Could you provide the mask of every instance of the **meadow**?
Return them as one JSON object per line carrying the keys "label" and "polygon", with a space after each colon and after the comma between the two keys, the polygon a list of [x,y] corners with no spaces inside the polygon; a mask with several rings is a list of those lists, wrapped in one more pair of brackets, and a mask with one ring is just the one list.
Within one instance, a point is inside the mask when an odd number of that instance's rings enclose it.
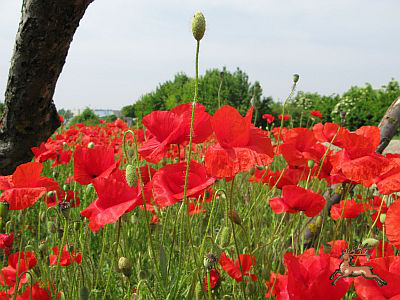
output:
{"label": "meadow", "polygon": [[[275,126],[275,117],[266,111],[262,114],[267,126],[261,128],[254,126],[254,108],[250,105],[245,116],[232,106],[222,104],[211,116],[205,106],[197,102],[198,87],[196,82],[193,101],[162,111],[152,111],[131,128],[122,120],[92,126],[83,124],[62,125],[48,141],[32,149],[34,156],[32,161],[18,166],[13,175],[0,177],[0,243],[2,264],[0,271],[0,299],[318,299],[400,299],[400,289],[398,284],[400,235],[400,201],[397,195],[400,190],[400,155],[376,151],[381,140],[380,129],[375,126],[362,126],[353,132],[336,123],[321,123],[321,111],[302,111],[302,118],[307,127],[293,127],[291,116],[285,113],[285,104],[278,118],[280,126]],[[386,282],[382,285],[372,279],[357,277],[341,278],[334,284],[330,277],[341,264],[341,255],[353,248],[354,266],[367,265]],[[198,57],[200,41],[204,35],[205,21],[202,15],[196,14],[193,24],[193,33],[197,42],[196,61],[196,81],[198,77]],[[299,77],[295,74],[288,102],[294,93]]]}

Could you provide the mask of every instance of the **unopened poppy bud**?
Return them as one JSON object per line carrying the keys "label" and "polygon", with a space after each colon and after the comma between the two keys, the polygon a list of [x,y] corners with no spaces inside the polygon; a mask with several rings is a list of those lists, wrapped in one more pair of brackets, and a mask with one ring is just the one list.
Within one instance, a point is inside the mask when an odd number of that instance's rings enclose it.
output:
{"label": "unopened poppy bud", "polygon": [[118,262],[118,267],[121,271],[126,277],[130,277],[130,276],[132,272],[132,265],[131,260],[125,257],[121,257]]}
{"label": "unopened poppy bud", "polygon": [[220,247],[225,247],[229,244],[231,236],[231,234],[230,227],[228,226],[222,229],[220,237],[219,242]]}
{"label": "unopened poppy bud", "polygon": [[211,253],[208,253],[204,258],[203,264],[206,269],[210,271],[213,268],[215,264],[218,260],[215,254]]}
{"label": "unopened poppy bud", "polygon": [[3,219],[7,217],[9,209],[9,203],[7,202],[0,202],[0,217]]}
{"label": "unopened poppy bud", "polygon": [[87,287],[84,286],[80,288],[79,296],[79,300],[88,300],[89,298],[89,291]]}
{"label": "unopened poppy bud", "polygon": [[51,197],[55,196],[56,192],[54,191],[50,191],[47,193],[47,197]]}
{"label": "unopened poppy bud", "polygon": [[264,166],[258,165],[257,164],[257,169],[259,170],[263,170],[266,168]]}
{"label": "unopened poppy bud", "polygon": [[88,144],[88,148],[91,149],[93,149],[95,145],[94,144],[93,142],[89,142]]}
{"label": "unopened poppy bud", "polygon": [[308,160],[308,164],[307,162],[309,168],[312,169],[314,167],[315,163],[313,160]]}
{"label": "unopened poppy bud", "polygon": [[86,193],[88,193],[92,191],[93,189],[94,191],[94,188],[92,183],[91,183],[87,185],[86,189]]}
{"label": "unopened poppy bud", "polygon": [[137,178],[136,171],[135,167],[133,165],[129,164],[126,168],[126,180],[129,186],[131,187],[136,186],[137,182]]}
{"label": "unopened poppy bud", "polygon": [[47,241],[41,241],[38,247],[40,252],[44,253],[45,252],[48,250],[48,246]]}
{"label": "unopened poppy bud", "polygon": [[236,211],[232,210],[231,209],[228,213],[228,216],[232,222],[238,225],[241,225],[242,222],[240,217]]}
{"label": "unopened poppy bud", "polygon": [[62,228],[58,228],[58,231],[57,231],[59,239],[63,238],[64,234],[64,230]]}
{"label": "unopened poppy bud", "polygon": [[319,217],[318,215],[315,222],[316,226],[320,227],[322,224],[322,218],[319,214]]}
{"label": "unopened poppy bud", "polygon": [[294,74],[293,77],[293,82],[296,83],[299,81],[299,74]]}
{"label": "unopened poppy bud", "polygon": [[192,23],[192,31],[194,38],[198,41],[199,41],[203,38],[205,31],[206,27],[206,23],[204,15],[200,12],[196,12],[193,18]]}
{"label": "unopened poppy bud", "polygon": [[365,239],[362,243],[363,246],[367,245],[370,246],[375,247],[379,245],[379,241],[373,238],[367,238],[369,239]]}
{"label": "unopened poppy bud", "polygon": [[250,176],[251,175],[254,175],[255,171],[255,168],[251,168],[249,171]]}
{"label": "unopened poppy bud", "polygon": [[386,214],[381,214],[380,217],[380,221],[383,225],[385,223],[386,219]]}
{"label": "unopened poppy bud", "polygon": [[52,221],[48,221],[47,224],[47,228],[49,232],[54,234],[55,233],[57,232],[57,228],[56,224]]}
{"label": "unopened poppy bud", "polygon": [[61,202],[60,202],[58,206],[59,206],[59,209],[61,213],[62,213],[65,218],[68,218],[69,217],[70,207],[71,207],[70,202],[63,201]]}

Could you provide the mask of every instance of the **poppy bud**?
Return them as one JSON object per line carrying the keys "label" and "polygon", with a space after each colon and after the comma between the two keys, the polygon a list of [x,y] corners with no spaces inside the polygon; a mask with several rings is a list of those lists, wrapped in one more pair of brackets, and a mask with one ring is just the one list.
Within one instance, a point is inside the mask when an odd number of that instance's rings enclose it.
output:
{"label": "poppy bud", "polygon": [[88,144],[88,148],[91,149],[93,149],[95,145],[94,144],[93,142],[89,142]]}
{"label": "poppy bud", "polygon": [[49,232],[54,234],[55,233],[57,232],[57,228],[56,224],[52,221],[48,221],[47,224],[47,228]]}
{"label": "poppy bud", "polygon": [[39,251],[43,253],[47,251],[48,250],[48,246],[47,241],[41,241],[38,247]]}
{"label": "poppy bud", "polygon": [[266,168],[264,166],[258,165],[257,164],[257,169],[259,170],[263,170]]}
{"label": "poppy bud", "polygon": [[82,300],[88,300],[89,298],[89,292],[88,288],[83,286],[83,287],[80,288],[80,290],[79,295],[80,293],[79,299]]}
{"label": "poppy bud", "polygon": [[200,12],[196,12],[193,18],[192,23],[192,31],[194,38],[198,41],[199,41],[203,38],[205,31],[206,27],[206,23],[204,15]]}
{"label": "poppy bud", "polygon": [[308,160],[308,162],[307,163],[309,168],[312,169],[313,168],[315,164],[313,160]]}
{"label": "poppy bud", "polygon": [[58,228],[58,231],[57,231],[59,239],[62,239],[64,234],[64,230],[62,228]]}
{"label": "poppy bud", "polygon": [[93,184],[91,183],[87,185],[86,189],[86,193],[90,193],[93,189],[94,190]]}
{"label": "poppy bud", "polygon": [[315,222],[316,226],[320,227],[322,224],[322,218],[319,214],[319,217],[318,215]]}
{"label": "poppy bud", "polygon": [[380,217],[380,221],[383,225],[385,223],[386,219],[386,214],[381,214]]}
{"label": "poppy bud", "polygon": [[229,244],[231,236],[231,234],[230,227],[228,226],[222,229],[220,237],[219,242],[220,247],[225,247]]}
{"label": "poppy bud", "polygon": [[56,192],[54,191],[50,191],[47,193],[47,197],[51,197],[55,196]]}
{"label": "poppy bud", "polygon": [[203,264],[206,269],[210,271],[213,268],[215,264],[218,260],[215,254],[211,253],[208,253],[204,258]]}
{"label": "poppy bud", "polygon": [[58,206],[60,211],[66,219],[68,219],[71,205],[70,206],[70,202],[69,202],[61,201],[63,202],[59,202]]}
{"label": "poppy bud", "polygon": [[365,239],[362,243],[363,246],[367,245],[370,246],[375,247],[379,245],[379,241],[373,238],[367,238],[369,239]]}
{"label": "poppy bud", "polygon": [[251,168],[249,171],[250,176],[251,175],[254,175],[255,171],[255,168]]}
{"label": "poppy bud", "polygon": [[299,75],[298,74],[294,74],[293,77],[293,82],[296,83],[299,81]]}
{"label": "poppy bud", "polygon": [[136,186],[137,182],[137,178],[136,171],[135,167],[133,165],[129,164],[126,168],[126,180],[129,186],[131,187]]}
{"label": "poppy bud", "polygon": [[242,222],[240,217],[236,211],[232,210],[231,209],[228,213],[228,216],[232,222],[238,225],[241,225]]}
{"label": "poppy bud", "polygon": [[121,271],[126,277],[130,277],[130,276],[132,272],[132,265],[131,261],[127,258],[125,257],[121,257],[118,262],[118,267]]}
{"label": "poppy bud", "polygon": [[0,217],[3,218],[3,219],[7,217],[9,209],[9,203],[7,202],[0,202]]}

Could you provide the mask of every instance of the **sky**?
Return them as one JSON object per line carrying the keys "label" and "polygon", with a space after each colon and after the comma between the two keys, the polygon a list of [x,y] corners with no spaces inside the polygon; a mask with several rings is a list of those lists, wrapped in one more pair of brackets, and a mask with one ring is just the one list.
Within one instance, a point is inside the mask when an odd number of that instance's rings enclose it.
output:
{"label": "sky", "polygon": [[[130,0],[95,0],[88,8],[75,35],[63,70],[57,84],[54,99],[57,108],[81,109],[86,107],[108,109],[119,109],[123,106],[134,103],[142,95],[152,91],[162,82],[173,79],[174,75],[180,71],[194,77],[195,49],[196,43],[191,32],[191,23],[194,13],[200,10],[205,15],[207,26],[200,48],[199,68],[200,76],[206,69],[226,67],[232,72],[238,67],[247,73],[251,82],[260,81],[264,96],[273,96],[275,100],[283,100],[289,92],[294,72],[300,74],[299,90],[324,94],[342,93],[352,86],[370,83],[377,88],[387,83],[393,78],[400,81],[400,23],[398,17],[400,10],[400,0],[195,0],[154,0],[150,1]],[[0,0],[0,101],[3,101],[10,63],[20,16],[21,0]]]}

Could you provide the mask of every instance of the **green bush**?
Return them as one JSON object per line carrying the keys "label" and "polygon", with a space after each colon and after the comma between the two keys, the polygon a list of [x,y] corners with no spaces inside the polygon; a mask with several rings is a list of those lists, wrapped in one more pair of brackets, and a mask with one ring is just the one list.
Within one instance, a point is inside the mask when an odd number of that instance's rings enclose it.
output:
{"label": "green bush", "polygon": [[88,126],[97,125],[100,121],[99,117],[89,108],[85,108],[85,110],[79,115],[72,118],[69,125],[73,125],[75,124],[82,123]]}

